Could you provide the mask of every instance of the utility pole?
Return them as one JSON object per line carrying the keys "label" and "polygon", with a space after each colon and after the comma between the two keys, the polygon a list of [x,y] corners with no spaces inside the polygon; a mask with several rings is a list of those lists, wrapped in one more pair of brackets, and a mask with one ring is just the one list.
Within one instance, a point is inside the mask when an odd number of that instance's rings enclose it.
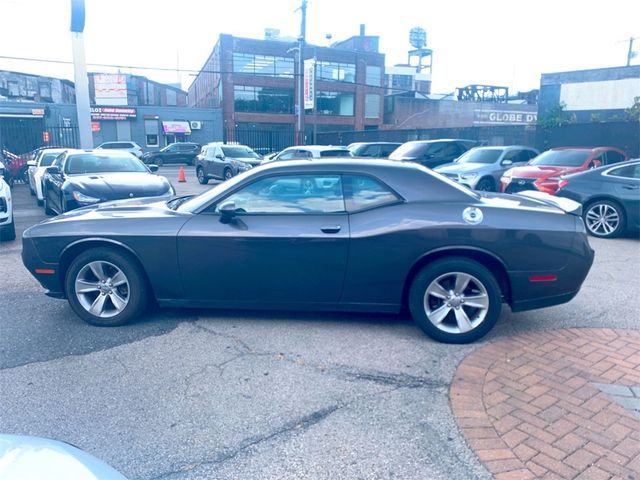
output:
{"label": "utility pole", "polygon": [[627,57],[627,66],[630,66],[631,60],[631,59],[635,57],[635,53],[633,50],[633,43],[635,39],[634,37],[630,37],[629,40],[629,47]]}
{"label": "utility pole", "polygon": [[74,70],[76,105],[78,121],[80,146],[83,149],[89,149],[93,148],[93,135],[91,129],[90,104],[89,98],[88,81],[85,58],[83,33],[85,24],[85,7],[84,0],[71,0],[71,27],[72,45],[74,65]]}
{"label": "utility pole", "polygon": [[298,103],[297,134],[296,143],[300,145],[305,143],[304,122],[305,109],[304,108],[304,87],[303,83],[304,79],[304,66],[303,49],[305,45],[306,35],[306,16],[307,0],[302,0],[301,6],[296,11],[301,10],[301,28],[300,35],[298,39]]}

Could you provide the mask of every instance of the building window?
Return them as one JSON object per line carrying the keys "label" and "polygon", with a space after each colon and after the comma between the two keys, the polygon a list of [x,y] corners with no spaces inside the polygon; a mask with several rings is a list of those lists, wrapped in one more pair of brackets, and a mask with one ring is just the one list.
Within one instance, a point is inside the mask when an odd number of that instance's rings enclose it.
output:
{"label": "building window", "polygon": [[176,106],[177,104],[177,95],[175,91],[173,90],[167,89],[166,92],[166,105],[169,106]]}
{"label": "building window", "polygon": [[317,113],[327,115],[352,116],[354,115],[354,93],[339,92],[317,91]]}
{"label": "building window", "polygon": [[247,53],[233,53],[233,69],[234,73],[276,77],[283,77],[292,78],[294,73],[294,59],[292,58],[274,56],[258,55]]}
{"label": "building window", "polygon": [[146,142],[146,147],[158,147],[159,145],[158,124],[158,120],[145,120],[144,122]]}
{"label": "building window", "polygon": [[376,94],[366,94],[365,99],[365,118],[380,118],[380,95]]}
{"label": "building window", "polygon": [[234,107],[236,112],[275,113],[279,113],[292,114],[294,110],[294,89],[280,89],[265,87],[239,86],[234,86]]}
{"label": "building window", "polygon": [[338,81],[351,83],[355,83],[355,65],[353,64],[329,62],[325,61],[318,61],[316,64],[316,79],[321,80]]}
{"label": "building window", "polygon": [[413,76],[409,75],[399,75],[395,74],[390,76],[390,86],[394,88],[405,90],[413,90]]}
{"label": "building window", "polygon": [[368,65],[366,67],[366,79],[365,83],[368,85],[377,86],[381,86],[381,73],[382,75],[381,67]]}
{"label": "building window", "polygon": [[39,95],[41,99],[51,99],[51,83],[40,83],[39,86]]}

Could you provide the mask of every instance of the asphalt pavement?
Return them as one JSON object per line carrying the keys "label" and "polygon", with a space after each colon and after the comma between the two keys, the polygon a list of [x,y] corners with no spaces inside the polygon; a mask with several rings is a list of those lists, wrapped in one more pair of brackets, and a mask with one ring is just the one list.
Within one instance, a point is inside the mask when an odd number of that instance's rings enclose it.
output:
{"label": "asphalt pavement", "polygon": [[[467,346],[441,345],[430,340],[407,317],[383,315],[272,313],[180,309],[153,311],[143,320],[125,327],[101,328],[88,326],[75,316],[65,301],[50,299],[20,263],[20,241],[0,244],[0,432],[35,435],[65,440],[98,456],[130,478],[143,479],[311,479],[326,478],[339,479],[459,479],[492,478],[465,441],[450,407],[449,388],[458,364],[470,353],[492,342],[524,333],[569,327],[639,328],[639,309],[634,295],[640,280],[640,242],[634,237],[611,240],[590,239],[596,254],[594,266],[579,295],[567,305],[513,315],[506,306],[496,327],[483,341]],[[14,187],[17,232],[46,217],[25,186]],[[186,167],[187,183],[176,183],[178,167],[170,166],[160,170],[171,179],[178,193],[191,194],[209,188],[198,185],[192,167]]]}

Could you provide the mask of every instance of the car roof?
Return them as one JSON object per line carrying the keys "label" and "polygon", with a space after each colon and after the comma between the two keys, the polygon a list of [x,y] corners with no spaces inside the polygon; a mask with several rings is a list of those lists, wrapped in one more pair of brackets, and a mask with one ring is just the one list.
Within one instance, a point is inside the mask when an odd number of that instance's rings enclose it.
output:
{"label": "car roof", "polygon": [[432,139],[428,140],[415,140],[406,142],[404,143],[419,144],[425,144],[439,142],[461,142],[478,144],[479,142],[475,140],[467,139]]}
{"label": "car roof", "polygon": [[520,149],[524,149],[536,151],[538,150],[534,148],[526,146],[516,145],[509,145],[505,146],[482,146],[474,147],[473,150],[499,150]]}
{"label": "car roof", "polygon": [[593,152],[599,150],[612,150],[621,151],[618,147],[601,146],[598,147],[556,147],[549,149],[555,151],[562,151],[566,150],[571,151],[588,151]]}
{"label": "car roof", "polygon": [[344,146],[339,145],[335,146],[329,145],[301,145],[289,147],[285,150],[294,149],[301,149],[311,151],[316,151],[320,152],[330,150],[348,150],[348,148]]}

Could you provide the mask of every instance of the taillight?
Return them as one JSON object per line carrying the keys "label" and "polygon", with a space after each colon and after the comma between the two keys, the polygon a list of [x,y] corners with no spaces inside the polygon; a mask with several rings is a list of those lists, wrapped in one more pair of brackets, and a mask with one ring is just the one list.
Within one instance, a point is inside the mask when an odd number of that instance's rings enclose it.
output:
{"label": "taillight", "polygon": [[563,188],[569,184],[568,180],[564,179],[560,179],[558,183],[558,187],[559,189]]}

